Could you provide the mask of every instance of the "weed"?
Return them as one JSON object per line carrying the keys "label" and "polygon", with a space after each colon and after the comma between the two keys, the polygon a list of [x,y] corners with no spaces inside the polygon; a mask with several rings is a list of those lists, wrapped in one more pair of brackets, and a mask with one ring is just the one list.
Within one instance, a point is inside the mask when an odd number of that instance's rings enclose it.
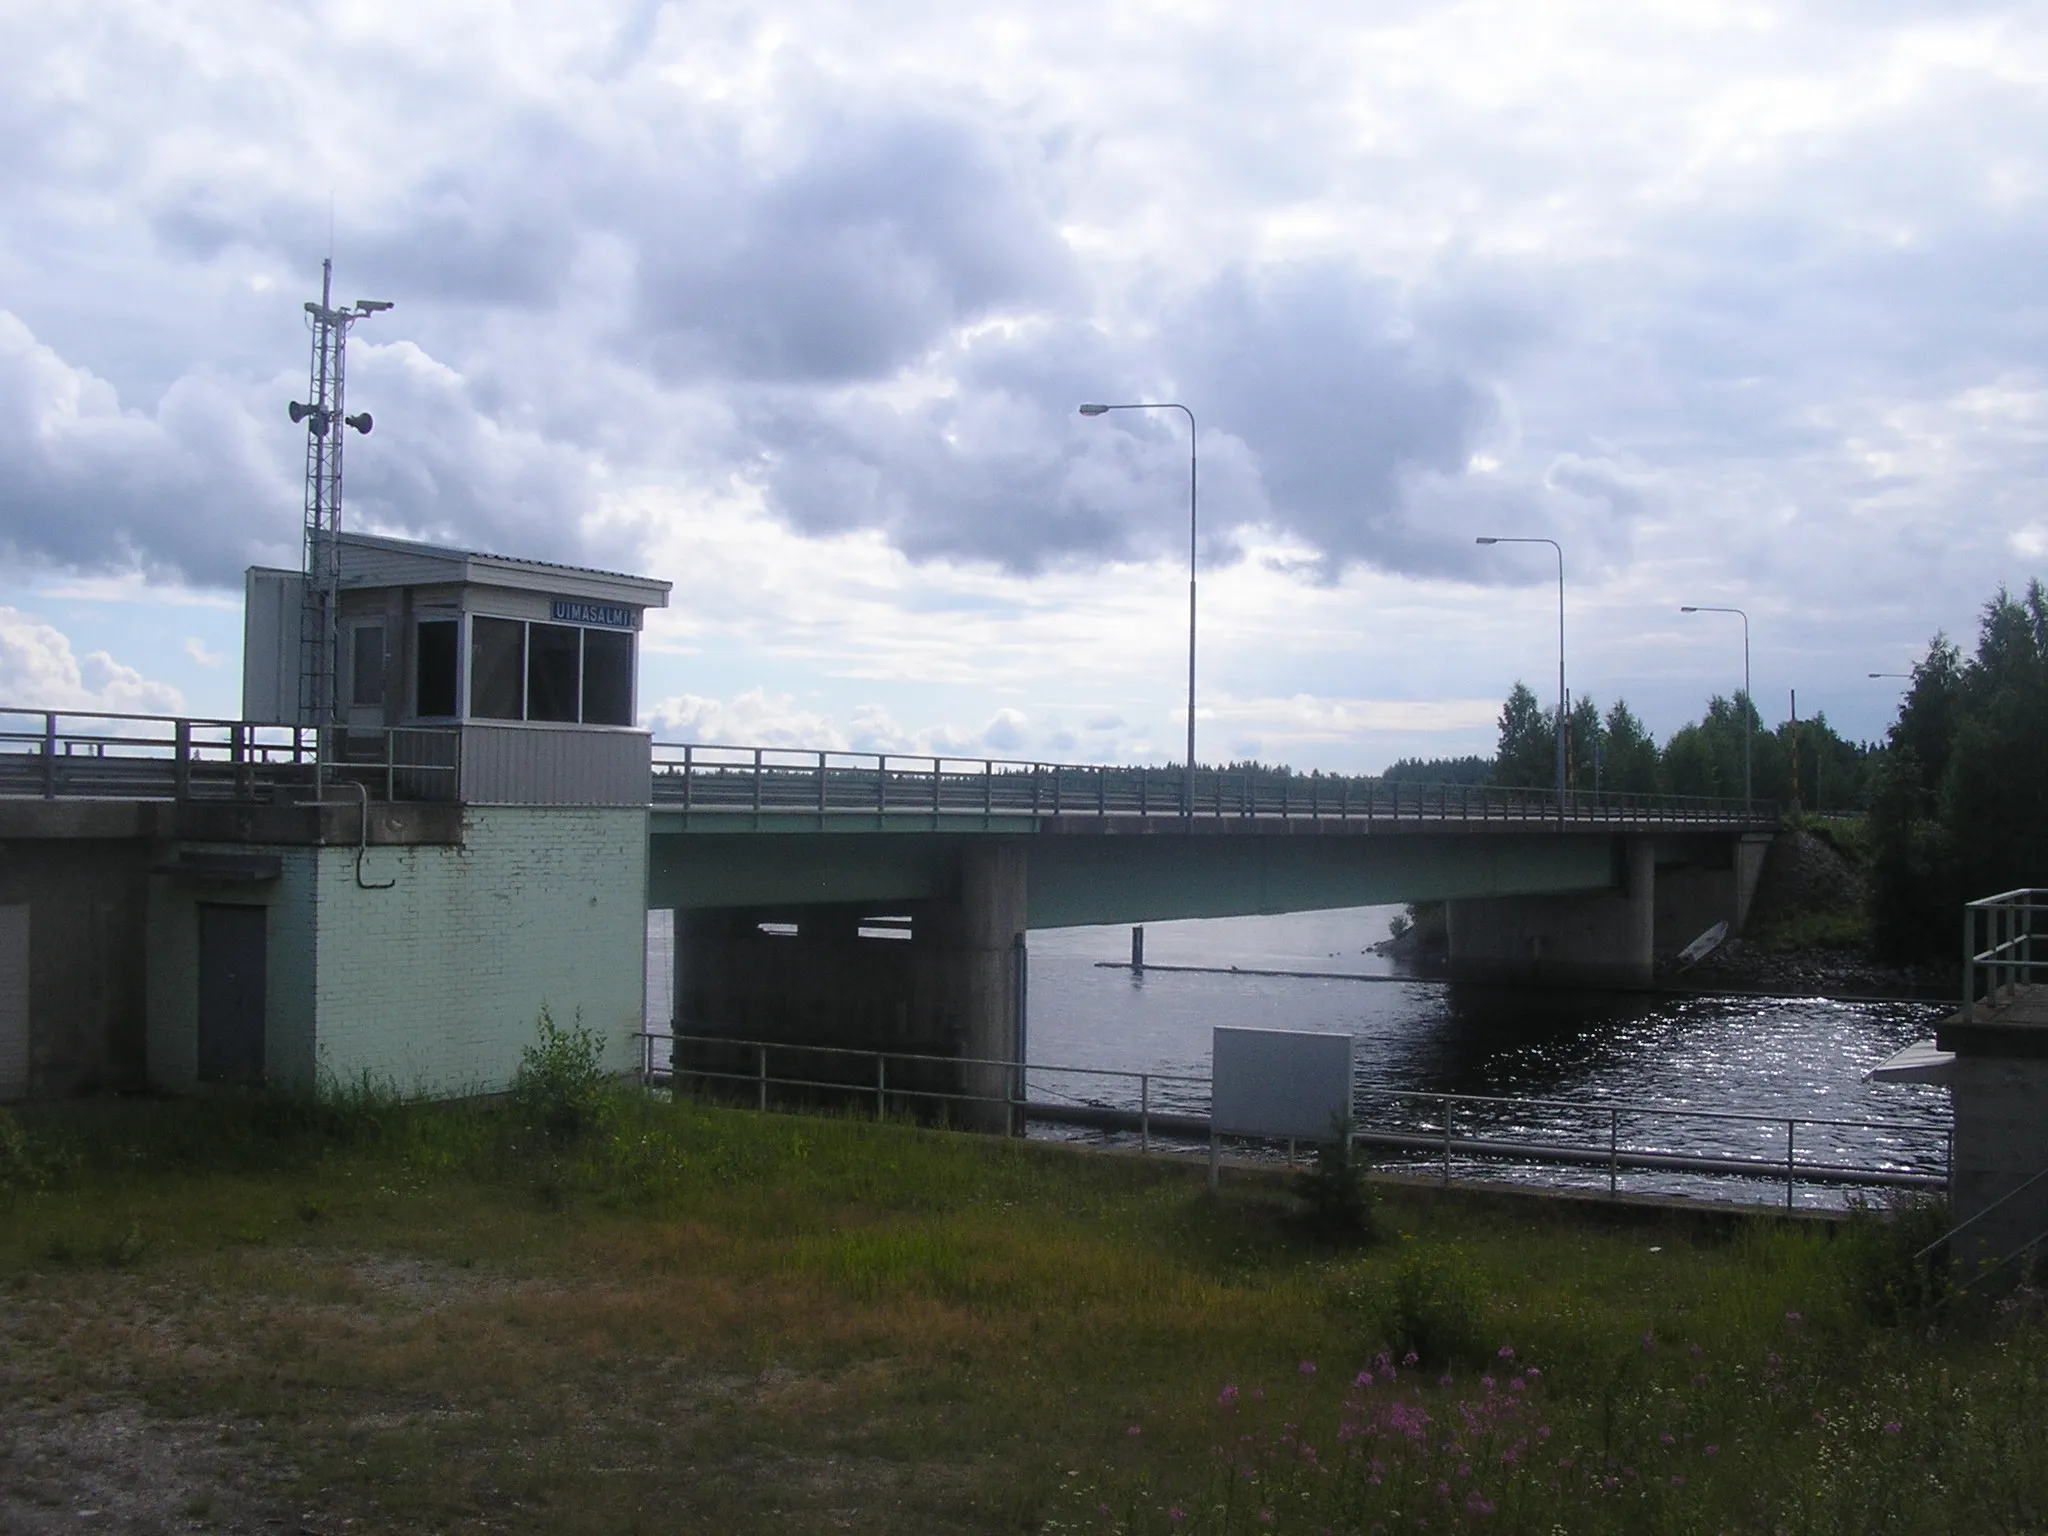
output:
{"label": "weed", "polygon": [[40,1191],[47,1181],[45,1172],[33,1155],[25,1132],[14,1116],[4,1109],[0,1109],[0,1206],[10,1205],[15,1198]]}
{"label": "weed", "polygon": [[520,1064],[512,1086],[511,1098],[514,1111],[524,1125],[555,1141],[570,1141],[597,1129],[605,1117],[608,1079],[603,1067],[603,1041],[599,1035],[582,1024],[580,1012],[567,1030],[557,1025],[544,1005],[538,1017],[538,1042],[522,1048]]}
{"label": "weed", "polygon": [[1852,1204],[1849,1219],[1838,1236],[1837,1247],[1849,1301],[1867,1321],[1884,1326],[1925,1316],[1948,1295],[1947,1256],[1937,1253],[1923,1259],[1919,1255],[1946,1234],[1950,1225],[1946,1203],[1936,1199],[1907,1197],[1882,1207],[1860,1200]]}
{"label": "weed", "polygon": [[1394,1275],[1382,1320],[1385,1336],[1394,1353],[1430,1369],[1484,1358],[1484,1302],[1478,1286],[1462,1256],[1453,1251],[1410,1252]]}

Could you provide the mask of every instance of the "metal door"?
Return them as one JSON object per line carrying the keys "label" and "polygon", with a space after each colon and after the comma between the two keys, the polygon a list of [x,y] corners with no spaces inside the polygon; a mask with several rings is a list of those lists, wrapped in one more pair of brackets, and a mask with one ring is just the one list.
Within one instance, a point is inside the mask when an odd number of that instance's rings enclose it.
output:
{"label": "metal door", "polygon": [[0,905],[0,1101],[26,1098],[29,1088],[29,906],[25,904]]}
{"label": "metal door", "polygon": [[264,1053],[267,909],[262,907],[199,904],[198,1076],[201,1081],[259,1085],[263,1081]]}

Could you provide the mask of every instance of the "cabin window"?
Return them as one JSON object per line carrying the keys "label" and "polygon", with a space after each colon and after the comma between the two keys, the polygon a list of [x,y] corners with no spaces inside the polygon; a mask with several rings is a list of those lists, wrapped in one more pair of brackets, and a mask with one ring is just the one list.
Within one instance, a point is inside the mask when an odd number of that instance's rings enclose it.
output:
{"label": "cabin window", "polygon": [[526,718],[533,721],[576,723],[580,717],[581,631],[575,627],[537,623],[529,625],[529,651]]}
{"label": "cabin window", "polygon": [[459,625],[455,619],[421,620],[417,626],[416,688],[417,700],[416,714],[423,718],[453,718],[459,713],[458,684]]}
{"label": "cabin window", "polygon": [[526,625],[519,621],[478,616],[471,619],[472,643],[470,714],[472,718],[516,720],[524,718]]}
{"label": "cabin window", "polygon": [[631,632],[590,629],[583,631],[583,719],[586,723],[619,726],[632,726],[634,637]]}

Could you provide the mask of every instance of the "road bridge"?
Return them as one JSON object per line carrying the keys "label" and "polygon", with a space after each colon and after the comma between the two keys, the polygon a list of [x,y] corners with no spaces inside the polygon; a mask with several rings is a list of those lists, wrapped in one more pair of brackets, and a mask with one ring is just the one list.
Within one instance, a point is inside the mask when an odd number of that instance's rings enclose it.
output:
{"label": "road bridge", "polygon": [[[644,910],[677,913],[677,1024],[686,1031],[1012,1060],[1024,1047],[1026,936],[1029,929],[1445,900],[1454,975],[1515,984],[1639,983],[1656,958],[1723,917],[1740,928],[1776,808],[1676,797],[1405,784],[1376,777],[1200,769],[1189,788],[1181,768],[1034,763],[653,743],[644,732],[577,730],[582,757],[563,756],[564,732],[496,723],[353,730],[46,712],[0,716],[0,906],[40,904],[21,963],[44,980],[30,991],[46,1044],[99,1019],[98,1047],[41,1051],[46,1083],[133,1082],[138,1000],[186,985],[151,980],[151,925],[225,901],[222,890],[307,892],[289,923],[325,934],[307,961],[326,1009],[346,977],[383,1011],[429,1015],[488,975],[563,1007],[585,970],[637,967]],[[428,1088],[461,1075],[461,1051],[431,1054],[383,1022],[372,1032]],[[380,957],[403,952],[420,999],[383,990]],[[306,1080],[348,1063],[309,1045],[292,1070]],[[0,1020],[0,1096],[5,1094],[6,1025]]]}

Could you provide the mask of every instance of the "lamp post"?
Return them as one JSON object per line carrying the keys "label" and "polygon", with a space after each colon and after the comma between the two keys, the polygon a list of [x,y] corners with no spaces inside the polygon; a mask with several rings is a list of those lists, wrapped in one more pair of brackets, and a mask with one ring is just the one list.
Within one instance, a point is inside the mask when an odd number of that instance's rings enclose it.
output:
{"label": "lamp post", "polygon": [[1689,613],[1705,612],[1733,614],[1742,618],[1744,655],[1744,797],[1746,814],[1752,809],[1752,765],[1751,744],[1753,728],[1750,716],[1753,705],[1751,690],[1749,624],[1747,614],[1739,608],[1698,605],[1683,605],[1680,612]]}
{"label": "lamp post", "polygon": [[1564,820],[1566,809],[1566,773],[1565,734],[1567,722],[1567,700],[1565,676],[1565,601],[1564,568],[1561,547],[1555,540],[1539,537],[1504,537],[1480,536],[1474,542],[1483,546],[1514,543],[1521,544],[1545,544],[1552,548],[1557,557],[1559,606],[1558,621],[1559,643],[1558,668],[1558,709],[1556,739],[1557,748],[1556,761],[1558,814],[1560,822]]}
{"label": "lamp post", "polygon": [[1872,679],[1886,678],[1911,679],[1914,675],[1909,672],[1892,672],[1872,671],[1866,675]]}
{"label": "lamp post", "polygon": [[1187,416],[1190,428],[1189,533],[1189,580],[1188,604],[1189,618],[1186,759],[1182,812],[1183,817],[1191,817],[1194,800],[1195,748],[1197,588],[1196,577],[1197,530],[1197,432],[1194,414],[1190,408],[1178,402],[1143,402],[1119,404],[1085,403],[1079,406],[1080,415],[1097,417],[1114,410],[1179,410]]}

